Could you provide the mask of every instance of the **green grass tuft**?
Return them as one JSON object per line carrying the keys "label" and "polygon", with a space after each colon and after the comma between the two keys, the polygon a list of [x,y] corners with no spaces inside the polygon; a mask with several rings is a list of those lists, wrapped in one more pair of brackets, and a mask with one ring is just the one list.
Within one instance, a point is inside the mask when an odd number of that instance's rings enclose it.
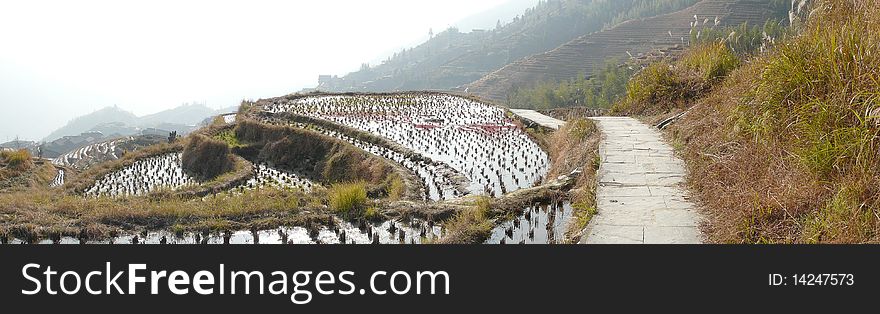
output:
{"label": "green grass tuft", "polygon": [[342,216],[351,219],[363,217],[364,215],[368,199],[366,189],[366,184],[363,182],[354,182],[352,183],[343,183],[333,184],[330,188],[328,192],[329,201],[331,209]]}

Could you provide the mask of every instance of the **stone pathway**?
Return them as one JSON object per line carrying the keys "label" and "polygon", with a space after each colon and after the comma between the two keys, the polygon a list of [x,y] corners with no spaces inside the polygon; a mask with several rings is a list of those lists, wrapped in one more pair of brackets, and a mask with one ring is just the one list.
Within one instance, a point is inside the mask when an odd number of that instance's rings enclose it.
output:
{"label": "stone pathway", "polygon": [[533,110],[525,109],[510,109],[511,112],[520,117],[538,124],[552,129],[557,130],[565,125],[565,121],[560,120],[547,116]]}
{"label": "stone pathway", "polygon": [[598,214],[592,218],[580,242],[588,244],[612,243],[619,244],[696,244],[702,242],[702,235],[698,228],[700,219],[692,203],[685,198],[685,192],[680,186],[684,178],[685,171],[683,162],[674,156],[672,147],[665,144],[657,130],[632,118],[624,117],[592,117],[603,133],[600,149],[601,163],[598,174],[597,201]]}

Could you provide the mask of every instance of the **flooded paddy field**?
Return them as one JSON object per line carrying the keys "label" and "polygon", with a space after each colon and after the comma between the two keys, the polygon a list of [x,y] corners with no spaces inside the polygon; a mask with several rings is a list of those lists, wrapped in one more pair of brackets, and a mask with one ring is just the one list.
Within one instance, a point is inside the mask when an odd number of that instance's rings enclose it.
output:
{"label": "flooded paddy field", "polygon": [[[302,97],[291,100],[283,98],[268,101],[262,108],[267,113],[290,113],[329,121],[386,138],[436,162],[442,163],[467,178],[467,193],[475,195],[487,195],[495,197],[520,189],[534,186],[542,181],[549,168],[549,156],[500,108],[462,97],[443,94],[404,94],[400,95],[335,95]],[[430,184],[435,180],[422,172],[412,169]],[[449,196],[435,191],[432,199],[445,198]],[[442,187],[433,187],[434,191],[444,190]]]}
{"label": "flooded paddy field", "polygon": [[536,204],[527,208],[518,216],[497,225],[492,231],[491,236],[484,242],[488,244],[554,244],[565,243],[565,234],[573,218],[573,210],[570,202],[554,202],[549,204]]}

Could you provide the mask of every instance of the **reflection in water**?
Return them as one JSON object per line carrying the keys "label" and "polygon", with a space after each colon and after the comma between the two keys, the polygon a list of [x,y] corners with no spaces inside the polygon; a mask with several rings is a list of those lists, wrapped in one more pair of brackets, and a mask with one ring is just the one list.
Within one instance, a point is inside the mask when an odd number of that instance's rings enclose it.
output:
{"label": "reflection in water", "polygon": [[539,204],[526,208],[521,215],[513,219],[500,224],[496,226],[489,238],[485,243],[490,244],[549,244],[564,243],[565,235],[568,225],[572,218],[572,208],[569,202],[553,203],[545,205]]}
{"label": "reflection in water", "polygon": [[[219,233],[186,233],[178,234],[168,231],[154,231],[138,234],[126,234],[111,239],[89,240],[85,244],[282,244],[419,244],[441,238],[443,231],[442,226],[418,219],[409,219],[405,221],[385,221],[380,223],[366,222],[350,222],[335,218],[332,227],[325,226],[309,229],[302,227],[284,227],[267,230],[243,230]],[[526,208],[521,215],[496,226],[485,243],[490,244],[548,244],[563,243],[567,227],[572,218],[572,208],[569,202],[561,203],[539,204]],[[43,239],[36,243],[42,244],[81,244],[81,240],[74,237],[62,237],[56,240]],[[13,238],[6,242],[10,244],[24,244],[23,240]]]}
{"label": "reflection in water", "polygon": [[[442,233],[442,227],[419,219],[410,219],[406,221],[386,221],[379,223],[366,222],[356,223],[335,219],[332,227],[322,226],[318,228],[309,229],[302,227],[284,227],[267,230],[241,230],[232,232],[214,233],[187,233],[177,234],[167,231],[154,231],[138,234],[128,234],[101,240],[87,240],[84,244],[370,244],[374,243],[385,244],[420,244],[426,241],[439,238]],[[44,239],[36,242],[39,244],[83,244],[81,240],[74,237],[62,237],[56,240]],[[14,244],[21,244],[26,243],[19,239],[12,239],[7,243]]]}

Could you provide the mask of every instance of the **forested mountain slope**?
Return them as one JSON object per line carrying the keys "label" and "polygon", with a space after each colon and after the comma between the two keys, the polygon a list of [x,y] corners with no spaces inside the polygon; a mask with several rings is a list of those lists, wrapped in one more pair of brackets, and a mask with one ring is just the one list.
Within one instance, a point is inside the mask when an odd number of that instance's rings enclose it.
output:
{"label": "forested mountain slope", "polygon": [[484,98],[502,102],[506,101],[509,94],[514,88],[529,87],[539,82],[556,81],[574,78],[581,74],[591,74],[595,68],[603,65],[607,59],[617,57],[628,58],[630,54],[634,56],[658,50],[665,51],[672,50],[687,43],[695,22],[698,24],[697,29],[738,25],[744,23],[759,25],[773,18],[782,19],[786,17],[790,2],[773,0],[703,0],[685,9],[671,13],[648,18],[631,20],[607,29],[581,36],[552,50],[521,59],[483,77],[467,86],[467,91]]}

